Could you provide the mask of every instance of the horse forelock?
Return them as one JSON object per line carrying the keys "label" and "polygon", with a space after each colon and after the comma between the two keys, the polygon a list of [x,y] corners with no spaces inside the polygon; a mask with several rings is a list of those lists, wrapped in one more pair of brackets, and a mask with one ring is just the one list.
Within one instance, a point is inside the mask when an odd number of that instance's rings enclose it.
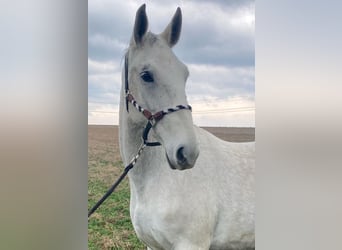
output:
{"label": "horse forelock", "polygon": [[[147,32],[144,37],[142,41],[143,47],[147,45],[150,46],[156,45],[155,44],[159,39],[157,35],[151,32]],[[133,48],[137,48],[141,46],[135,46],[135,44],[134,39],[131,39],[130,47],[131,49]]]}
{"label": "horse forelock", "polygon": [[148,43],[148,45],[152,46],[156,43],[158,39],[157,35],[154,34],[150,32],[149,31],[146,35],[145,40],[146,38],[145,43]]}

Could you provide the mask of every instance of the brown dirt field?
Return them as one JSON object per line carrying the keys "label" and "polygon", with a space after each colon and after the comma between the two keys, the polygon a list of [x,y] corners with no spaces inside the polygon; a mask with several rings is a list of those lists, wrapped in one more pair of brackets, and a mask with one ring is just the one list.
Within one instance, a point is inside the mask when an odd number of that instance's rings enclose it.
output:
{"label": "brown dirt field", "polygon": [[225,127],[202,127],[206,130],[218,137],[224,140],[234,142],[243,142],[254,141],[255,139],[255,128],[243,128],[233,127],[229,128]]}
{"label": "brown dirt field", "polygon": [[118,133],[118,126],[104,125],[88,125],[88,158],[91,159],[91,156],[95,155],[102,158],[102,159],[111,161],[116,162],[121,160],[119,148]]}
{"label": "brown dirt field", "polygon": [[[105,161],[117,162],[121,160],[118,141],[118,126],[106,125],[88,125],[88,153],[89,165],[91,165],[91,161],[95,158],[99,158]],[[221,139],[228,141],[240,142],[251,141],[255,141],[255,128],[237,128],[215,127],[205,127],[205,129]]]}
{"label": "brown dirt field", "polygon": [[118,131],[118,126],[100,125],[88,125],[88,179],[100,179],[108,185],[108,186],[112,184],[114,178],[118,177],[121,172],[121,167],[116,167],[121,165],[121,158],[119,146]]}

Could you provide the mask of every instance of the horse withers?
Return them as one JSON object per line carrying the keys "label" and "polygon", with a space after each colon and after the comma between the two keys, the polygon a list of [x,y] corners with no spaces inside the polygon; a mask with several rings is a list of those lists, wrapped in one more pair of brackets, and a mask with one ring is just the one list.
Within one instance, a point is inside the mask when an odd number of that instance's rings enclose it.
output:
{"label": "horse withers", "polygon": [[[193,125],[190,108],[184,108],[168,114],[153,124],[149,138],[162,144],[157,147],[146,147],[135,166],[129,173],[131,195],[130,200],[130,213],[132,222],[137,235],[150,249],[174,249],[178,250],[195,249],[254,249],[254,185],[255,143],[232,143],[221,140],[204,130]],[[141,144],[141,138],[146,122],[146,115],[141,115],[145,109],[154,114],[164,110],[175,110],[169,107],[188,107],[185,91],[185,84],[189,73],[187,67],[174,55],[172,48],[178,41],[181,33],[182,17],[180,8],[178,8],[170,23],[162,33],[157,35],[148,31],[148,22],[144,4],[137,10],[132,38],[126,55],[125,68],[122,75],[123,83],[120,104],[120,152],[125,165],[129,163]],[[127,95],[132,97],[137,108],[128,108],[132,104],[127,102]]]}

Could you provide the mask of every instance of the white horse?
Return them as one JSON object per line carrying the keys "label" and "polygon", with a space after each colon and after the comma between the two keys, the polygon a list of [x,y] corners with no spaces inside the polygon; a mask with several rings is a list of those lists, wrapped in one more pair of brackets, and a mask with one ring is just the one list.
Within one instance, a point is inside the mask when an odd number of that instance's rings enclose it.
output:
{"label": "white horse", "polygon": [[[131,195],[130,206],[131,219],[137,235],[150,249],[174,249],[178,250],[205,249],[254,249],[254,181],[255,143],[231,143],[223,141],[202,129],[194,126],[190,110],[183,109],[167,115],[153,126],[149,137],[162,143],[160,147],[146,147],[134,167],[129,173]],[[129,90],[138,104],[152,113],[181,104],[186,105],[185,84],[189,73],[187,67],[176,58],[171,49],[177,42],[180,36],[182,19],[180,8],[178,8],[171,22],[161,34],[157,35],[147,31],[148,23],[144,4],[137,10],[133,34],[127,54],[127,73],[123,72],[123,84],[125,84],[125,74],[128,78]],[[123,162],[127,165],[136,154],[141,142],[141,135],[147,120],[130,102],[126,108],[126,94],[124,86],[121,93],[120,112],[120,148]]]}

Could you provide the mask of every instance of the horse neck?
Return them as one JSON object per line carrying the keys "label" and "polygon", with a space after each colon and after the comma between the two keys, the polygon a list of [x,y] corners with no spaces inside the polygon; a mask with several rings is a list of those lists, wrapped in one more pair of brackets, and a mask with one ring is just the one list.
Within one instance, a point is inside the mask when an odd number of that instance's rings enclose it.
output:
{"label": "horse neck", "polygon": [[[142,134],[147,121],[141,114],[137,112],[133,106],[129,104],[129,113],[127,112],[125,100],[124,88],[121,92],[120,104],[119,123],[119,128],[120,149],[122,158],[126,167],[133,158],[137,154],[138,150],[142,143]],[[135,185],[137,190],[143,190],[145,182],[149,180],[155,171],[158,171],[157,164],[154,164],[154,160],[156,156],[156,151],[158,147],[153,147],[153,153],[151,147],[146,147],[138,159],[133,169],[129,172],[130,184]],[[150,176],[149,179],[145,177]]]}

